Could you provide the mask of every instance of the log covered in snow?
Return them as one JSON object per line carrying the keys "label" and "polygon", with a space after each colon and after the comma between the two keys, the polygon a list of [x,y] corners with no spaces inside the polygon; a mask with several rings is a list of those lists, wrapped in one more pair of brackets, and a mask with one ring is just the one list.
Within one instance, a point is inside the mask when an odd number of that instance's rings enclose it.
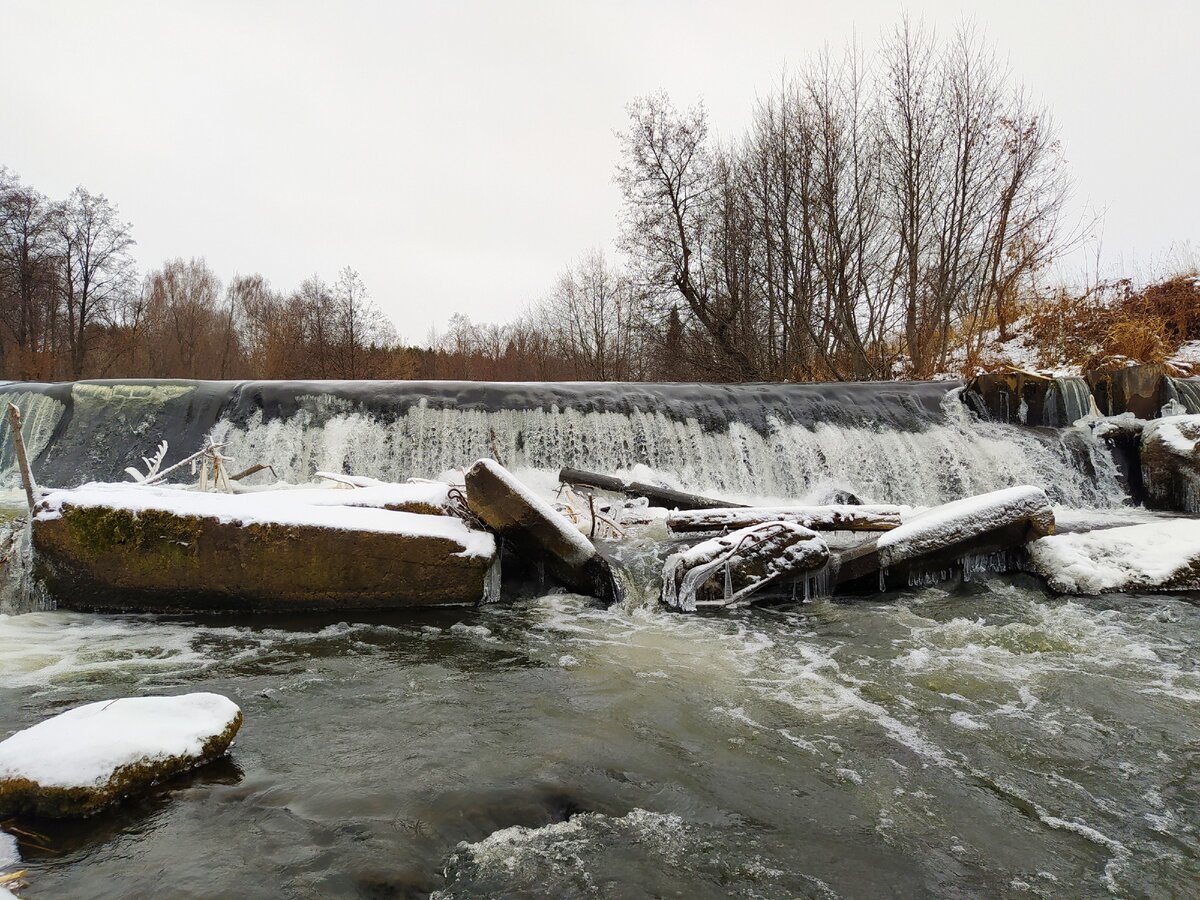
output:
{"label": "log covered in snow", "polygon": [[224,755],[244,720],[238,706],[226,697],[207,692],[173,696],[122,698],[79,706],[25,729],[0,742],[0,816],[23,813],[56,818],[88,816],[126,796]]}
{"label": "log covered in snow", "polygon": [[480,459],[464,474],[468,509],[490,528],[494,530],[517,555],[532,562],[544,564],[554,578],[570,589],[597,598],[607,605],[619,601],[622,592],[609,564],[597,551],[592,542],[561,514],[493,459]]}
{"label": "log covered in snow", "polygon": [[813,530],[888,531],[900,525],[902,520],[902,507],[890,505],[826,505],[821,506],[769,507],[754,507],[676,511],[667,516],[666,522],[669,530],[679,533],[729,531],[774,521],[792,522]]}
{"label": "log covered in snow", "polygon": [[1018,486],[962,499],[923,511],[876,539],[839,554],[834,563],[837,584],[852,589],[884,589],[888,583],[908,585],[916,579],[921,583],[950,577],[965,565],[983,565],[987,558],[1022,548],[1029,540],[1054,533],[1055,527],[1053,511],[1044,490],[1033,486]]}
{"label": "log covered in snow", "polygon": [[574,486],[595,488],[632,497],[644,497],[653,505],[670,509],[685,510],[741,507],[745,505],[670,489],[659,486],[571,468],[561,468],[559,475],[560,482]]}
{"label": "log covered in snow", "polygon": [[663,600],[668,606],[685,611],[695,610],[698,605],[729,605],[739,602],[769,586],[797,578],[824,567],[830,558],[828,548],[816,533],[796,523],[779,521],[755,525],[700,543],[668,557],[663,570]]}

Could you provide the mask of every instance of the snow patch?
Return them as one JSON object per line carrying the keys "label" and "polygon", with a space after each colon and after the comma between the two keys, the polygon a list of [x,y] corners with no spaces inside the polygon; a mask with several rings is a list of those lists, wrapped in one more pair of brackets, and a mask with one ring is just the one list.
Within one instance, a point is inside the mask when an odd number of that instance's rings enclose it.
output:
{"label": "snow patch", "polygon": [[1055,535],[1041,538],[1028,545],[1032,569],[1047,579],[1053,589],[1063,593],[1082,594],[1166,588],[1177,589],[1200,589],[1200,519],[1170,519],[1150,523],[1079,533]]}

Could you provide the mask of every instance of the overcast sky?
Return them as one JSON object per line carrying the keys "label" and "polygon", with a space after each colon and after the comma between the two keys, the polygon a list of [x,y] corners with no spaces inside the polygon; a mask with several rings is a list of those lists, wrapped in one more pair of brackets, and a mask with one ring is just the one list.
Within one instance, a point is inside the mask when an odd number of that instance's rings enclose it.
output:
{"label": "overcast sky", "polygon": [[314,271],[332,280],[340,266],[355,266],[403,336],[416,342],[458,310],[477,320],[507,320],[550,286],[561,267],[591,247],[611,248],[618,229],[620,198],[612,177],[628,100],[664,88],[681,107],[703,97],[717,132],[733,136],[745,126],[754,99],[824,44],[839,48],[855,33],[869,47],[907,11],[946,34],[968,13],[1057,119],[1076,186],[1074,213],[1104,210],[1103,252],[1112,269],[1162,266],[1170,254],[1200,251],[1200,2],[1189,0],[918,3],[791,0],[726,3],[425,2],[418,4],[349,2],[1,2],[0,162],[52,197],[62,197],[78,182],[109,197],[133,225],[142,270],[173,256],[204,256],[222,278],[258,270],[286,290]]}

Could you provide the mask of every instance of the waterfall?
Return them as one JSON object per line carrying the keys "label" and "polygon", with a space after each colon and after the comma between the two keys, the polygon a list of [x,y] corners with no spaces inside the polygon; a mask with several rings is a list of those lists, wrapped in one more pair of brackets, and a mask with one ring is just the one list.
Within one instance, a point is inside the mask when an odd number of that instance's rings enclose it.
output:
{"label": "waterfall", "polygon": [[1169,398],[1176,401],[1190,414],[1200,414],[1200,378],[1176,378],[1168,377],[1166,381]]}
{"label": "waterfall", "polygon": [[[389,480],[437,477],[488,455],[515,469],[541,471],[549,484],[562,465],[654,479],[673,486],[743,498],[814,501],[840,488],[869,501],[930,505],[1020,483],[1041,485],[1056,502],[1079,507],[1106,507],[1125,502],[1111,456],[1084,428],[1032,428],[982,420],[967,409],[956,386],[942,382],[777,385],[629,384],[497,384],[462,382],[258,382],[112,381],[51,385],[3,385],[6,395],[21,407],[35,475],[44,486],[71,486],[90,480],[125,480],[124,471],[163,440],[170,442],[166,465],[194,452],[208,436],[223,442],[239,468],[268,463],[282,480],[307,483],[317,471],[342,471]],[[2,478],[13,487],[19,482],[5,435]],[[1079,398],[1072,386],[1062,396]]]}
{"label": "waterfall", "polygon": [[65,410],[65,406],[51,395],[24,390],[0,390],[0,488],[13,489],[21,485],[7,412],[9,403],[15,404],[21,412],[21,431],[28,459],[35,459],[47,446]]}
{"label": "waterfall", "polygon": [[837,486],[870,501],[932,504],[1020,483],[1040,484],[1059,502],[1077,506],[1108,506],[1124,500],[1111,459],[1080,430],[1051,433],[980,421],[970,414],[954,391],[943,399],[940,416],[905,429],[864,421],[796,423],[771,415],[761,431],[734,420],[722,428],[705,428],[694,418],[679,421],[656,409],[619,413],[566,409],[486,410],[438,409],[421,402],[389,420],[331,403],[309,404],[289,418],[268,420],[258,411],[245,422],[222,420],[211,433],[241,465],[266,462],[286,481],[306,481],[318,470],[351,472],[387,480],[436,477],[486,455],[514,468],[557,471],[560,466],[624,473],[643,466],[674,483],[698,490],[745,496],[792,498],[811,496]]}
{"label": "waterfall", "polygon": [[1089,384],[1084,377],[1061,376],[1055,378],[1053,388],[1047,393],[1044,416],[1045,424],[1053,426],[1068,426],[1087,416],[1095,411],[1095,405]]}

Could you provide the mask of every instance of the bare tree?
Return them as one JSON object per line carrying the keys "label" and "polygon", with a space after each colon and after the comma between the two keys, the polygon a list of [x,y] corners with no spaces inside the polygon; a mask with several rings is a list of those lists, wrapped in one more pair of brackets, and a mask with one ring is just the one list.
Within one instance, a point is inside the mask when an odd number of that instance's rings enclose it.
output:
{"label": "bare tree", "polygon": [[91,329],[94,324],[105,321],[115,304],[133,290],[135,272],[130,250],[134,243],[129,225],[118,218],[118,209],[102,195],[92,194],[81,186],[76,188],[61,207],[56,217],[62,266],[60,287],[67,324],[71,376],[77,379],[83,376]]}

